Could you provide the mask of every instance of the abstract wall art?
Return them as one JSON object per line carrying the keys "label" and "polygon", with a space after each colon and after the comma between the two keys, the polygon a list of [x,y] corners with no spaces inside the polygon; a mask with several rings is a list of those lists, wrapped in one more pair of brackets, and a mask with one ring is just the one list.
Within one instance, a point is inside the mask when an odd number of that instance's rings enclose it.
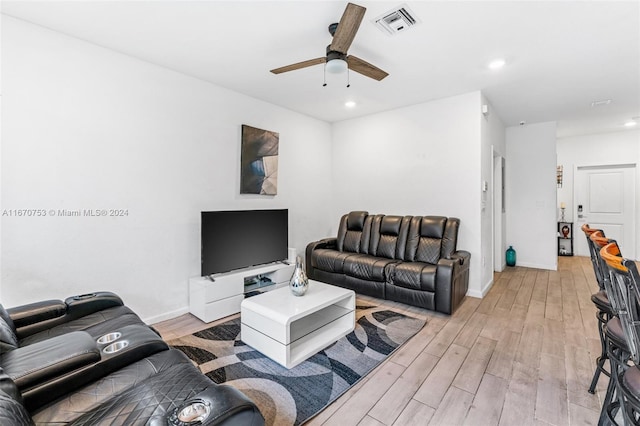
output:
{"label": "abstract wall art", "polygon": [[249,194],[276,195],[277,191],[278,158],[279,136],[277,132],[269,131],[256,128],[246,125],[242,125],[241,166],[241,182],[240,194]]}

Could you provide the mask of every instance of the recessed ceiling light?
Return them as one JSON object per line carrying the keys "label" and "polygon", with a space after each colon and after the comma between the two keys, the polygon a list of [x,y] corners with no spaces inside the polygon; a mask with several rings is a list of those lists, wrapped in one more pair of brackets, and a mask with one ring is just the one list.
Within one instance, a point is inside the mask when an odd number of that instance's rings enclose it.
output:
{"label": "recessed ceiling light", "polygon": [[624,123],[625,128],[626,127],[633,127],[637,125],[637,122],[633,120],[631,120]]}
{"label": "recessed ceiling light", "polygon": [[354,108],[356,106],[356,102],[352,101],[348,101],[344,103],[345,107],[350,108]]}
{"label": "recessed ceiling light", "polygon": [[496,70],[502,68],[506,63],[507,62],[503,59],[499,58],[492,61],[488,64],[488,67],[493,70]]}

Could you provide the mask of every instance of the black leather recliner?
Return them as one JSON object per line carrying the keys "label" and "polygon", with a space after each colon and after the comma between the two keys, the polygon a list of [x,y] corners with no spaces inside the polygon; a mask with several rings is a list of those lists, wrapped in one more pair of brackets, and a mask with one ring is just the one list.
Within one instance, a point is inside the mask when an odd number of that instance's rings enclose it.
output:
{"label": "black leather recliner", "polygon": [[69,298],[65,301],[45,301],[6,310],[0,304],[0,425],[53,424],[94,425],[100,424],[225,425],[264,425],[264,419],[255,404],[239,391],[229,386],[217,385],[201,373],[182,352],[170,348],[152,328],[146,325],[112,293],[103,292]]}
{"label": "black leather recliner", "polygon": [[456,249],[460,219],[437,216],[401,216],[371,215],[363,211],[355,211],[342,216],[336,238],[328,238],[310,243],[306,250],[306,269],[309,278],[352,289],[358,293],[400,302],[448,314],[452,314],[462,301],[468,289],[470,252]]}

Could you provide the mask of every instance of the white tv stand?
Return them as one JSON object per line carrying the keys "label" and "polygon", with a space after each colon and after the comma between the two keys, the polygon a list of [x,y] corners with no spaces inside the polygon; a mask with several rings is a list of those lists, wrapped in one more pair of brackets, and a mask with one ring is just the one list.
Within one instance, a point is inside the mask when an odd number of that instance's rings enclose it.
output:
{"label": "white tv stand", "polygon": [[[272,264],[264,265],[236,270],[231,272],[213,275],[213,281],[208,277],[196,277],[189,279],[189,308],[191,313],[206,323],[240,312],[240,306],[245,297],[245,293],[251,291],[267,291],[287,285],[294,271],[295,265],[282,263],[274,263]],[[250,285],[245,286],[245,282],[257,277],[263,277],[263,280]]]}

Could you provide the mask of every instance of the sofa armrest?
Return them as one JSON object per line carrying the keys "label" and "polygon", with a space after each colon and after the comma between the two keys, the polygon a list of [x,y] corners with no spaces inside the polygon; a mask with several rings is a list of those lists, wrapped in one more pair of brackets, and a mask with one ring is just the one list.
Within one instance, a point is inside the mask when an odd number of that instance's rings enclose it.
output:
{"label": "sofa armrest", "polygon": [[61,317],[65,315],[67,307],[63,301],[59,300],[46,300],[7,309],[7,311],[16,328],[16,329],[52,319]]}
{"label": "sofa armrest", "polygon": [[67,306],[67,313],[72,320],[95,312],[114,307],[123,306],[122,298],[111,292],[102,291],[104,292],[97,292],[73,296],[66,299],[65,302]]}
{"label": "sofa armrest", "polygon": [[439,259],[437,266],[435,300],[435,307],[436,311],[448,314],[452,314],[461,302],[466,294],[468,287],[470,259],[470,254],[468,251],[458,250],[451,255],[449,259]]}
{"label": "sofa armrest", "polygon": [[29,304],[8,309],[7,310],[15,326],[17,336],[21,339],[63,323],[68,322],[99,311],[109,308],[123,305],[122,299],[112,292],[97,292],[69,297],[64,302],[59,300],[51,300]]}
{"label": "sofa armrest", "polygon": [[264,425],[264,419],[256,405],[240,391],[228,385],[213,385],[181,404],[175,409],[168,413],[167,424],[184,426],[188,425],[217,426],[259,426]]}
{"label": "sofa armrest", "polygon": [[100,352],[94,340],[88,333],[81,331],[77,331],[38,342],[6,352],[0,356],[1,363],[5,373],[11,378],[22,392],[45,382],[53,378],[61,376],[85,366],[98,362],[101,358]]}
{"label": "sofa armrest", "polygon": [[337,249],[337,238],[333,237],[329,237],[329,238],[322,239],[318,241],[314,242],[308,244],[307,249],[312,246],[312,250],[319,249]]}
{"label": "sofa armrest", "polygon": [[458,261],[460,265],[466,266],[467,269],[469,266],[470,256],[470,252],[462,250],[458,250],[451,255],[451,259],[456,260]]}
{"label": "sofa armrest", "polygon": [[312,254],[314,250],[321,249],[337,249],[337,237],[329,237],[321,240],[309,243],[306,248],[305,257],[305,267],[308,278],[314,279],[312,260]]}

